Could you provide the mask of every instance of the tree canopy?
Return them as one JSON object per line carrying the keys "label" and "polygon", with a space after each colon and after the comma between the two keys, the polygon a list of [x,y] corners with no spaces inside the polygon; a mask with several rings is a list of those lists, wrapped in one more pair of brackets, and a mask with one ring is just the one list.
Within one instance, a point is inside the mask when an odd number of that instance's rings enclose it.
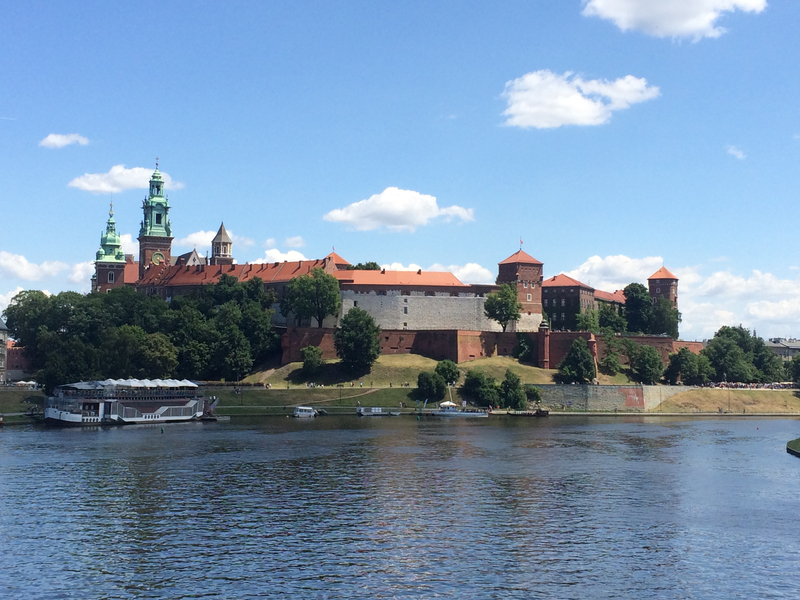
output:
{"label": "tree canopy", "polygon": [[653,307],[651,317],[649,332],[654,335],[660,335],[664,334],[676,339],[679,337],[679,324],[681,320],[681,314],[669,299],[661,297]]}
{"label": "tree canopy", "polygon": [[761,383],[782,381],[786,374],[780,357],[769,349],[762,339],[741,326],[735,327],[724,326],[718,330],[714,337],[701,352],[708,360],[713,373],[711,379],[717,382],[725,381],[750,383],[763,382]]}
{"label": "tree canopy", "polygon": [[381,330],[370,314],[360,308],[354,307],[349,310],[341,320],[340,325],[334,333],[334,343],[337,354],[341,359],[345,368],[355,373],[363,373],[368,371],[380,354],[381,349],[379,336]]}
{"label": "tree canopy", "polygon": [[478,371],[470,370],[466,375],[462,390],[464,394],[475,402],[478,406],[499,406],[500,402],[499,388],[495,379],[491,377],[487,377]]}
{"label": "tree canopy", "polygon": [[626,298],[625,307],[625,316],[627,323],[627,330],[632,332],[649,333],[653,310],[652,302],[648,291],[643,284],[636,283],[632,283],[624,288],[623,292]]}
{"label": "tree canopy", "polygon": [[448,385],[454,385],[459,381],[461,374],[456,363],[450,360],[442,360],[435,366],[435,373],[441,376]]}
{"label": "tree canopy", "polygon": [[377,262],[371,261],[364,263],[359,263],[355,265],[349,265],[345,268],[348,270],[375,270],[379,271],[382,270],[381,266]]}
{"label": "tree canopy", "polygon": [[557,377],[561,383],[586,383],[594,379],[596,375],[594,359],[588,347],[586,340],[582,338],[577,338],[572,343],[564,358],[558,366],[558,372]]}
{"label": "tree canopy", "polygon": [[499,323],[505,333],[509,321],[520,320],[522,306],[518,299],[517,289],[509,284],[502,284],[498,291],[489,293],[486,298],[484,306],[484,310],[486,317]]}
{"label": "tree canopy", "polygon": [[669,361],[664,373],[664,377],[667,382],[674,385],[679,381],[687,385],[700,385],[708,382],[713,375],[713,371],[707,356],[694,354],[688,348],[684,347],[679,349],[676,353],[670,354]]}
{"label": "tree canopy", "polygon": [[645,384],[654,384],[660,380],[664,371],[664,365],[660,354],[658,350],[651,346],[641,346],[631,359],[631,371],[638,380]]}
{"label": "tree canopy", "polygon": [[625,317],[611,304],[602,301],[598,313],[598,323],[601,329],[609,329],[614,332],[621,333],[625,331],[627,327],[627,323]]}
{"label": "tree canopy", "polygon": [[419,397],[434,402],[442,401],[447,393],[447,388],[446,383],[443,377],[437,373],[432,373],[424,371],[418,374],[418,380],[417,384]]}
{"label": "tree canopy", "polygon": [[527,396],[521,383],[521,379],[508,368],[505,373],[504,381],[500,385],[500,392],[501,404],[506,407],[516,410],[525,410],[527,407]]}
{"label": "tree canopy", "polygon": [[309,274],[293,278],[289,283],[287,291],[280,305],[281,314],[286,317],[292,312],[298,321],[313,318],[317,320],[318,327],[322,327],[322,322],[326,316],[337,314],[341,306],[341,301],[339,293],[339,283],[336,278],[318,267],[311,270]]}
{"label": "tree canopy", "polygon": [[169,303],[160,297],[141,294],[129,287],[117,288],[106,294],[80,294],[72,291],[49,296],[39,291],[23,291],[14,297],[4,313],[11,335],[25,348],[24,352],[36,374],[35,379],[49,390],[58,385],[79,380],[115,378],[161,378],[174,377],[204,380],[226,379],[239,380],[250,371],[254,362],[260,362],[279,349],[279,338],[271,323],[273,292],[265,292],[262,281],[258,277],[241,284],[233,277],[224,275],[216,285],[207,285],[191,295],[174,297]]}

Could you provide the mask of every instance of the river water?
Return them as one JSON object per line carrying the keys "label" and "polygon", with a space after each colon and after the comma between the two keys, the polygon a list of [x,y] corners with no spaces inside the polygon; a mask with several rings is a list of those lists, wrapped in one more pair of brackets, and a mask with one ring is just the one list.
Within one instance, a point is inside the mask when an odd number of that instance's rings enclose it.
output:
{"label": "river water", "polygon": [[800,460],[785,453],[785,442],[800,435],[800,422],[793,420],[552,417],[548,419],[417,420],[412,417],[381,418],[329,417],[306,421],[276,418],[209,424],[54,430],[11,427],[0,429],[0,597],[20,599],[103,598],[797,598],[800,594]]}

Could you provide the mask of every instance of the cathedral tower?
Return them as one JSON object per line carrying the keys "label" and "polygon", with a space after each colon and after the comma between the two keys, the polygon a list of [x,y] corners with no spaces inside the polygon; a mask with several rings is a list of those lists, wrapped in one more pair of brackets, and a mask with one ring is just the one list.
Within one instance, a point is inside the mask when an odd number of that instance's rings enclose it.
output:
{"label": "cathedral tower", "polygon": [[92,283],[92,291],[105,292],[113,288],[122,286],[124,282],[124,274],[126,259],[122,248],[121,239],[116,230],[112,201],[110,208],[109,215],[105,232],[101,234],[100,249],[96,252],[95,273]]}
{"label": "cathedral tower", "polygon": [[229,265],[233,264],[232,247],[232,240],[222,223],[216,235],[212,241],[212,253],[210,261],[210,265]]}
{"label": "cathedral tower", "polygon": [[146,269],[153,265],[171,264],[171,245],[173,238],[171,234],[171,227],[168,215],[169,209],[168,199],[165,195],[163,179],[156,163],[156,168],[150,180],[149,195],[147,199],[143,200],[143,216],[138,239],[139,243],[139,279],[143,277]]}

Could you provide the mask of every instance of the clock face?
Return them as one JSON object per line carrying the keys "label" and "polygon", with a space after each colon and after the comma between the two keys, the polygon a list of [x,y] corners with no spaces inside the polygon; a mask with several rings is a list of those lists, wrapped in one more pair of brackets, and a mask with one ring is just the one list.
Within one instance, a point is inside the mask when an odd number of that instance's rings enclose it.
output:
{"label": "clock face", "polygon": [[151,260],[154,265],[158,265],[162,263],[165,259],[164,255],[160,252],[156,252],[151,256]]}

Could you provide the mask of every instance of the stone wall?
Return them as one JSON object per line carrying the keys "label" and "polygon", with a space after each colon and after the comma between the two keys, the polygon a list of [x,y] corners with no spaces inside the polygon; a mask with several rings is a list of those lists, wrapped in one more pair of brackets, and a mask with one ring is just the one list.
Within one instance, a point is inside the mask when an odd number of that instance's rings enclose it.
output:
{"label": "stone wall", "polygon": [[543,404],[554,410],[567,410],[596,412],[642,412],[656,408],[666,399],[689,388],[678,386],[651,386],[631,385],[609,386],[583,385],[543,385],[538,387],[542,390]]}

